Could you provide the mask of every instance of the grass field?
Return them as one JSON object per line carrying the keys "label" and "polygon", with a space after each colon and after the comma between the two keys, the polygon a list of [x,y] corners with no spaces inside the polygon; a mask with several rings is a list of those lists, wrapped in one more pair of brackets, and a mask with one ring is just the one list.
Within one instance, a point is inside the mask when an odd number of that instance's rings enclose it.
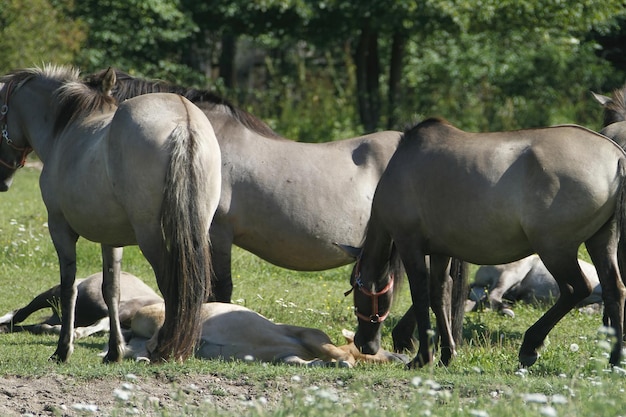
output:
{"label": "grass field", "polygon": [[[191,360],[184,363],[147,366],[127,361],[118,365],[102,365],[98,355],[107,337],[99,336],[78,341],[70,363],[60,365],[47,361],[56,346],[56,337],[19,334],[0,335],[0,375],[24,381],[25,386],[39,378],[57,378],[68,386],[90,386],[95,389],[109,380],[121,381],[130,374],[147,384],[165,380],[175,388],[180,381],[193,381],[202,387],[193,395],[183,389],[174,399],[178,406],[134,404],[132,399],[120,401],[106,411],[111,415],[128,415],[139,410],[145,415],[206,415],[210,413],[228,416],[336,416],[342,414],[360,416],[598,416],[626,416],[626,364],[614,369],[607,368],[608,336],[601,328],[601,314],[573,311],[553,330],[538,362],[527,371],[517,365],[517,352],[524,332],[544,311],[540,308],[518,306],[514,320],[488,311],[467,314],[464,327],[464,342],[457,357],[448,368],[435,366],[409,372],[398,365],[360,366],[353,369],[303,368],[245,363]],[[324,329],[336,343],[341,343],[341,329],[355,327],[351,298],[342,295],[348,288],[349,267],[314,273],[292,272],[272,266],[242,250],[235,249],[233,267],[234,301],[253,309],[275,321]],[[24,304],[40,291],[58,283],[57,257],[47,232],[45,208],[40,197],[37,170],[26,168],[18,172],[11,190],[1,195],[0,226],[0,314]],[[78,275],[84,277],[101,269],[99,245],[80,240],[78,252]],[[155,285],[151,270],[136,247],[125,249],[124,269]],[[403,293],[384,327],[383,340],[385,347],[390,348],[390,330],[411,302]],[[66,411],[49,408],[48,415],[90,415],[90,410]],[[226,387],[247,386],[255,395],[233,396]]]}

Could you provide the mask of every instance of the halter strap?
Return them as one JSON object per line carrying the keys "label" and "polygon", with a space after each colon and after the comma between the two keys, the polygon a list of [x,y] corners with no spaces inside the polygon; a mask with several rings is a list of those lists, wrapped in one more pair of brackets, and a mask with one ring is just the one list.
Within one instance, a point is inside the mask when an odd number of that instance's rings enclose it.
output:
{"label": "halter strap", "polygon": [[0,121],[4,121],[0,133],[0,146],[3,141],[13,149],[18,152],[22,152],[22,156],[19,163],[10,163],[0,158],[0,164],[10,169],[17,169],[24,166],[28,155],[33,150],[30,146],[20,147],[16,146],[14,142],[9,138],[8,129],[8,103],[10,95],[11,83],[6,83],[6,96],[3,104],[0,108]]}
{"label": "halter strap", "polygon": [[343,296],[348,296],[355,288],[365,295],[371,298],[372,304],[371,315],[367,316],[363,314],[355,307],[354,312],[357,317],[365,321],[368,321],[372,323],[382,323],[389,315],[390,311],[388,310],[382,315],[379,314],[378,303],[378,298],[383,295],[392,290],[394,283],[394,276],[390,275],[389,281],[384,288],[378,291],[371,291],[365,288],[364,284],[360,277],[360,272],[359,268],[360,258],[357,262],[355,275],[356,275],[355,281],[351,289],[345,292]]}

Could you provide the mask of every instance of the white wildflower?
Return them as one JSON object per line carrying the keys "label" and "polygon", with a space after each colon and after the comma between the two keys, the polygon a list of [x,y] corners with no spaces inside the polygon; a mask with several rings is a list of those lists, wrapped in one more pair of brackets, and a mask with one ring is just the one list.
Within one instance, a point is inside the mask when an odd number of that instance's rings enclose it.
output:
{"label": "white wildflower", "polygon": [[551,406],[543,406],[545,407],[541,407],[539,411],[540,411],[541,415],[548,417],[557,417],[557,413],[555,408]]}
{"label": "white wildflower", "polygon": [[534,403],[539,403],[544,404],[548,402],[548,399],[546,395],[541,393],[528,393],[530,394],[526,394],[522,395],[522,397],[525,402]]}

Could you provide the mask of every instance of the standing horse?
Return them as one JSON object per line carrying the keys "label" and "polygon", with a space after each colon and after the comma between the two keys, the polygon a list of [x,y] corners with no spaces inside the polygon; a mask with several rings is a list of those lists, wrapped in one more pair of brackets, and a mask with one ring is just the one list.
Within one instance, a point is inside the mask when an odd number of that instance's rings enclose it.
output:
{"label": "standing horse", "polygon": [[[215,301],[230,302],[232,293],[231,260],[232,244],[237,245],[278,266],[296,270],[325,270],[354,262],[354,257],[339,248],[335,242],[357,245],[362,238],[370,212],[371,202],[376,185],[398,144],[401,133],[394,131],[379,132],[355,138],[319,144],[302,143],[282,138],[259,119],[210,92],[182,87],[155,80],[145,80],[117,71],[117,82],[111,93],[120,101],[143,94],[158,92],[175,92],[186,97],[202,109],[213,125],[222,153],[222,195],[210,232],[215,277],[213,291]],[[394,344],[396,351],[413,348],[414,316],[409,311],[394,330]],[[466,292],[461,286],[468,284],[466,275],[456,281],[454,311],[455,334],[460,338]],[[88,81],[100,85],[103,76],[102,72],[88,77]]]}
{"label": "standing horse", "polygon": [[15,173],[32,148],[44,163],[39,184],[48,213],[49,230],[60,262],[62,327],[57,348],[51,358],[66,362],[73,351],[76,260],[76,242],[79,236],[101,244],[103,261],[103,292],[111,324],[108,355],[103,359],[108,362],[122,360],[123,342],[118,314],[120,269],[123,246],[138,244],[154,270],[158,285],[166,301],[166,317],[153,358],[181,360],[191,355],[200,332],[199,311],[209,289],[210,259],[208,229],[219,200],[220,180],[220,152],[212,127],[202,112],[186,99],[174,94],[158,94],[125,101],[117,108],[109,94],[115,81],[113,71],[108,72],[101,84],[93,88],[79,81],[79,71],[66,67],[47,66],[42,68],[19,70],[0,78],[2,141],[0,148],[0,182],[2,192],[7,190]]}
{"label": "standing horse", "polygon": [[[518,355],[522,366],[530,366],[537,360],[539,348],[549,332],[565,314],[592,292],[577,260],[578,247],[584,242],[598,273],[603,292],[606,318],[615,331],[616,340],[610,355],[610,363],[616,366],[620,362],[625,289],[619,269],[626,257],[626,153],[605,137],[577,125],[494,133],[466,133],[441,120],[430,119],[406,131],[376,190],[361,256],[351,275],[351,282],[354,287],[354,304],[359,314],[355,343],[366,353],[377,352],[380,342],[380,324],[366,319],[376,305],[380,316],[390,307],[392,290],[378,296],[371,296],[390,286],[395,277],[388,275],[389,266],[401,258],[408,275],[420,342],[418,353],[410,365],[421,366],[432,361],[429,304],[438,302],[439,293],[429,291],[429,284],[436,289],[444,280],[443,271],[452,256],[477,264],[498,264],[511,262],[537,252],[558,283],[561,297],[526,333]],[[444,333],[442,337],[442,362],[446,363],[455,349],[452,337]],[[430,254],[430,277],[424,260]]]}

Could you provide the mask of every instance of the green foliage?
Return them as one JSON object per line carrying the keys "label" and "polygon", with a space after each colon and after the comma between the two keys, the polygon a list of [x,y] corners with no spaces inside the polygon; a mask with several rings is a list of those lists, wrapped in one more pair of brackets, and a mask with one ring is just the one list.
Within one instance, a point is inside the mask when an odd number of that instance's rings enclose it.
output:
{"label": "green foliage", "polygon": [[[399,120],[408,120],[412,113],[420,118],[435,115],[444,117],[466,129],[478,131],[495,130],[507,130],[563,123],[576,123],[599,129],[601,125],[601,109],[590,97],[589,90],[601,88],[601,84],[612,71],[608,63],[597,58],[594,54],[594,43],[583,43],[577,39],[552,38],[548,35],[535,43],[520,32],[513,32],[501,40],[501,46],[494,49],[486,33],[474,34],[462,34],[455,38],[443,31],[420,42],[411,42],[408,46],[410,50],[404,84],[407,94],[403,95],[400,107],[404,114]],[[501,53],[507,49],[511,53]]]}
{"label": "green foliage", "polygon": [[173,82],[193,84],[200,80],[200,74],[195,73],[184,61],[185,53],[189,51],[191,37],[198,29],[190,17],[182,11],[178,0],[133,0],[113,1],[88,0],[78,2],[74,15],[84,20],[89,28],[88,37],[76,62],[85,72],[93,72],[109,66],[120,68],[128,72],[156,78],[165,78]]}
{"label": "green foliage", "polygon": [[4,73],[17,68],[30,67],[52,61],[59,64],[69,64],[73,62],[85,37],[85,25],[68,17],[63,11],[72,8],[72,0],[60,0],[58,8],[54,6],[47,0],[0,0],[0,65],[0,73]]}

